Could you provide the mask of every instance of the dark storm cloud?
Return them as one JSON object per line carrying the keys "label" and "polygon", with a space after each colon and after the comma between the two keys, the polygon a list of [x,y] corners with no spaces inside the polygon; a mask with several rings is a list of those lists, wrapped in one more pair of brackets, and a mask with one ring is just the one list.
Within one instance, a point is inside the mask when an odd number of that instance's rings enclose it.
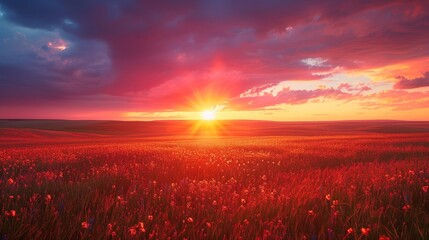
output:
{"label": "dark storm cloud", "polygon": [[44,99],[60,99],[96,91],[110,81],[111,65],[107,47],[104,43],[93,40],[82,39],[59,31],[52,31],[23,27],[0,21],[1,30],[0,35],[0,45],[2,49],[0,56],[0,99],[7,101],[33,102]]}

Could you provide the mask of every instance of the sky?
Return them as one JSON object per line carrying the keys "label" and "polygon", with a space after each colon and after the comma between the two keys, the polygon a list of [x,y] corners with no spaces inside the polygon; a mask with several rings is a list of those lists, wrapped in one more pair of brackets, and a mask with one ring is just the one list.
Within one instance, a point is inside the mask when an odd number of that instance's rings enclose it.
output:
{"label": "sky", "polygon": [[236,0],[167,1],[107,0],[0,0],[0,118],[153,120],[168,119],[199,119],[202,111],[209,110],[216,111],[216,119],[238,119],[292,121],[356,120],[371,119],[429,120],[429,1],[379,0],[344,1]]}

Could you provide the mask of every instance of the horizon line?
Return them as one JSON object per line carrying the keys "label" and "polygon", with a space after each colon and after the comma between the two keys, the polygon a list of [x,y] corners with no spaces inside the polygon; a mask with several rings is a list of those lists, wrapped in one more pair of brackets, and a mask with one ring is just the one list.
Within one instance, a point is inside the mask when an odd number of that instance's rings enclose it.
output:
{"label": "horizon line", "polygon": [[192,121],[211,122],[209,121],[215,122],[238,121],[266,122],[366,122],[376,121],[380,122],[384,121],[389,122],[429,122],[429,120],[414,120],[392,119],[350,119],[328,120],[273,120],[251,119],[217,119],[213,120],[191,119],[161,119],[143,120],[145,119],[138,120],[132,119],[134,120],[126,120],[104,119],[72,119],[50,118],[0,118],[0,121],[97,121],[120,122],[161,122],[174,121],[181,122]]}

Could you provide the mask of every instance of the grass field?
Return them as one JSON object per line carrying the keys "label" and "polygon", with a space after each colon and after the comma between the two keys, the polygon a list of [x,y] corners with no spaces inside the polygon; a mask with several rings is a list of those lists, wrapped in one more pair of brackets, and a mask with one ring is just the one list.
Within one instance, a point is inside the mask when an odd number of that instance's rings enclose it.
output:
{"label": "grass field", "polygon": [[392,134],[386,133],[371,133],[313,136],[244,136],[177,138],[164,136],[158,138],[104,137],[61,132],[60,136],[50,131],[32,130],[31,138],[23,140],[30,130],[3,129],[0,153],[0,239],[233,239],[429,239],[429,133]]}

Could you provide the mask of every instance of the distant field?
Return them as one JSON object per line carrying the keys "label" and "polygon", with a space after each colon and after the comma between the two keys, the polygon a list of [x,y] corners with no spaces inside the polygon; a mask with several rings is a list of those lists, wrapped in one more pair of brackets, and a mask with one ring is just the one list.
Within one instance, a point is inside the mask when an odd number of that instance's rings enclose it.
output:
{"label": "distant field", "polygon": [[[132,123],[128,129],[122,122],[118,128],[109,131],[101,130],[105,123],[97,123],[92,129],[84,125],[63,124],[34,126],[31,122],[8,125],[2,121],[0,149],[0,234],[5,239],[168,239],[329,239],[429,239],[429,136],[426,122],[406,123],[401,122],[379,123],[343,123],[335,126],[339,134],[322,134],[334,127],[333,123],[309,124],[287,123],[296,130],[282,129],[275,131],[281,124],[266,123],[255,127],[260,134],[253,136],[223,136],[212,137],[190,136],[176,136],[142,137],[144,130],[132,131],[133,124],[143,126],[147,123]],[[413,133],[387,134],[399,125]],[[272,133],[283,135],[291,131],[308,133],[301,136],[268,136]],[[396,132],[405,132],[397,128]]]}
{"label": "distant field", "polygon": [[283,122],[261,121],[242,120],[206,121],[142,121],[102,121],[96,120],[92,121],[88,120],[75,121],[71,120],[0,120],[0,138],[12,137],[15,133],[12,132],[17,130],[26,131],[30,131],[29,134],[22,132],[21,137],[28,137],[32,135],[39,138],[52,138],[54,133],[58,133],[60,138],[66,135],[78,137],[82,137],[111,136],[116,137],[120,136],[131,137],[190,136],[199,136],[203,135],[210,136],[308,136],[331,135],[351,135],[373,133],[429,133],[429,121],[391,121],[385,120],[363,121],[338,121],[316,122]]}

